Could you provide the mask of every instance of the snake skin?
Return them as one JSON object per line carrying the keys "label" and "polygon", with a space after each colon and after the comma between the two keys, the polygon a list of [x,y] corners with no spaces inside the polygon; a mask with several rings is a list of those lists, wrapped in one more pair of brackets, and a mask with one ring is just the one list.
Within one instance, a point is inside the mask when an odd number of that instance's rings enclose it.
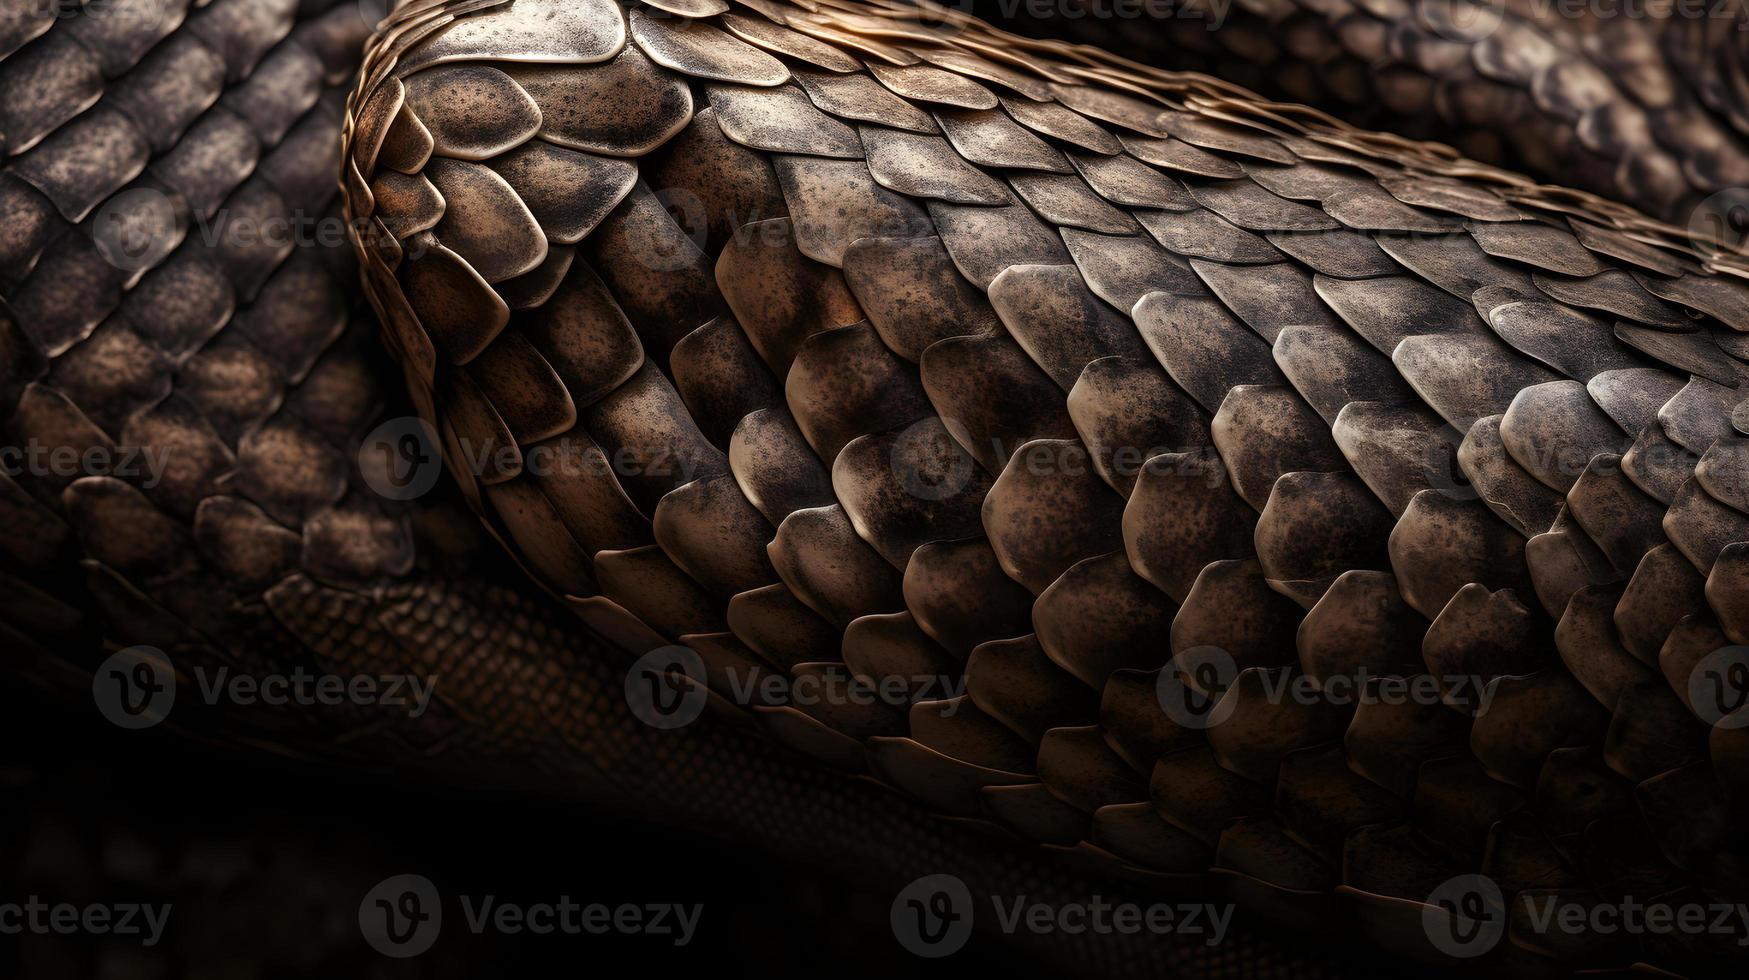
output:
{"label": "snake skin", "polygon": [[[1699,655],[1740,634],[1734,503],[1726,426],[1743,304],[1735,260],[1667,248],[1674,231],[1607,203],[1531,185],[1429,147],[1339,129],[1208,79],[1186,80],[1013,39],[949,17],[956,41],[932,46],[883,7],[721,10],[708,0],[637,9],[651,23],[587,71],[576,60],[618,7],[571,3],[538,29],[487,28],[470,42],[539,62],[562,30],[561,64],[406,85],[399,128],[367,96],[402,85],[378,43],[340,153],[341,106],[367,26],[354,5],[282,0],[109,0],[0,24],[0,424],[15,445],[169,451],[165,480],[27,473],[0,478],[0,630],[15,673],[77,694],[106,650],[151,642],[185,666],[431,671],[445,680],[425,719],[178,707],[174,722],[200,735],[480,785],[506,783],[628,810],[722,840],[899,881],[947,869],[981,895],[1068,896],[1212,884],[1264,915],[1399,946],[1420,931],[1398,904],[1453,867],[1481,867],[1509,882],[1741,893],[1726,795],[1741,792],[1743,744],[1669,706]],[[684,636],[717,669],[903,676],[968,668],[969,696],[894,712],[753,711],[765,731],[927,802],[820,771],[724,718],[658,734],[625,713],[622,661],[507,573],[449,501],[396,504],[369,492],[360,437],[404,408],[350,284],[356,271],[340,247],[256,241],[244,227],[333,227],[335,169],[371,143],[347,204],[369,244],[366,277],[419,408],[480,446],[626,449],[634,461],[622,485],[481,472],[463,491],[527,566],[595,627],[633,647]],[[1341,487],[1346,458],[1382,427],[1349,402],[1407,410],[1476,411],[1461,469],[1553,572],[1513,571],[1504,554],[1469,561],[1484,589],[1390,581],[1398,551],[1343,565],[1361,541],[1321,549],[1252,532],[1375,491],[1407,544],[1433,519],[1393,506],[1413,479],[1360,465]],[[1395,648],[1498,672],[1516,707],[1465,737],[1463,716],[1278,719],[1256,704],[1207,737],[1165,724],[1151,693],[1163,660],[1218,633],[1246,658],[1348,666],[1390,629]],[[1588,385],[1607,417],[1651,441],[1621,467],[1661,515],[1628,491],[1550,502],[1512,461],[1583,426],[1537,403],[1491,431],[1480,409],[1540,370],[1518,356],[1545,304],[1576,328],[1608,313],[1623,345],[1578,367],[1544,341],[1535,359]],[[1320,946],[1265,930],[1213,949],[1156,937],[1014,936],[1053,962],[1113,976],[1322,976],[1336,969]],[[1418,276],[1467,301],[1481,284],[1521,288],[1472,303],[1513,350],[1453,328],[1503,373],[1487,393],[1474,368],[1424,390],[1422,370],[1367,351],[1432,294]],[[1571,214],[1582,249],[1547,231],[1487,238],[1454,257],[1454,214],[1484,220]],[[415,2],[391,23],[461,42],[501,4]],[[1119,311],[1145,305],[1185,326],[1169,359]],[[1603,945],[1584,951],[1604,961],[1706,962],[1712,952]],[[1182,132],[1105,87],[1186,100]],[[1400,425],[1366,457],[1415,458],[1419,429]],[[1269,371],[1245,326],[1272,343],[1277,376],[1236,387],[1227,370]],[[1173,447],[1175,460],[1123,466],[1123,447]],[[1498,956],[1526,969],[1573,952],[1512,948]],[[1048,846],[1032,851],[980,833],[994,820]],[[562,110],[581,76],[606,112]],[[1049,438],[1039,474],[1010,462],[1038,436]],[[1492,518],[1473,507],[1433,517],[1467,529]],[[1712,459],[1669,464],[1662,439]]]}
{"label": "snake skin", "polygon": [[1074,0],[1044,5],[1015,0],[978,0],[970,5],[975,12],[1014,11],[1023,30],[1090,43],[1159,67],[1210,72],[1276,98],[1320,107],[1351,123],[1452,143],[1470,157],[1626,202],[1678,224],[1724,216],[1740,240],[1749,167],[1749,15],[1739,0],[1647,4],[1550,0],[1154,0]]}
{"label": "snake skin", "polygon": [[[894,890],[922,874],[956,873],[975,896],[1029,894],[1060,903],[1096,891],[1122,896],[1129,887],[931,814],[889,791],[822,771],[781,744],[710,716],[682,731],[656,733],[625,710],[625,658],[578,630],[575,620],[501,566],[466,508],[440,497],[400,504],[368,490],[379,456],[358,451],[364,432],[408,409],[355,284],[356,268],[336,224],[342,105],[370,26],[352,3],[216,0],[209,5],[117,0],[100,6],[7,18],[0,72],[0,127],[9,156],[0,191],[0,423],[10,447],[136,449],[168,460],[161,480],[23,469],[0,475],[0,645],[8,677],[91,719],[92,668],[114,649],[147,643],[167,651],[186,693],[198,667],[258,674],[303,669],[349,678],[412,671],[437,680],[434,704],[420,719],[365,705],[339,712],[179,701],[166,724],[195,739],[308,757],[396,778],[515,789],[685,829],[703,854],[720,845],[779,855]],[[1214,949],[1193,938],[1017,936],[1020,949],[1063,968],[1079,963],[1115,976],[1352,976],[1335,955],[1246,926],[1230,944]],[[308,235],[285,242],[261,230],[296,228]]]}
{"label": "snake skin", "polygon": [[[534,576],[598,629],[637,650],[688,645],[726,698],[738,672],[888,681],[963,676],[966,694],[909,705],[745,705],[766,730],[830,764],[871,775],[949,813],[1098,857],[1161,883],[1208,874],[1217,892],[1288,926],[1361,934],[1395,952],[1437,960],[1422,923],[1428,895],[1454,874],[1485,872],[1506,890],[1590,903],[1618,893],[1743,896],[1743,732],[1705,724],[1686,701],[1696,660],[1745,636],[1749,503],[1734,475],[1749,415],[1738,411],[1749,303],[1741,257],[1585,193],[1542,187],[1426,145],[1363,133],[1215,82],[1007,35],[949,11],[860,2],[519,0],[403,6],[374,36],[349,112],[343,182],[370,294],[470,501]],[[1557,943],[1518,922],[1490,962],[1512,972],[1740,957],[1738,947],[1591,936]],[[1301,676],[1315,686],[1360,672],[1437,680],[1448,704],[1394,705],[1269,697],[1269,681]],[[1202,683],[1226,720],[1204,730],[1161,711],[1162,670]],[[1206,684],[1210,649],[1235,672]]]}

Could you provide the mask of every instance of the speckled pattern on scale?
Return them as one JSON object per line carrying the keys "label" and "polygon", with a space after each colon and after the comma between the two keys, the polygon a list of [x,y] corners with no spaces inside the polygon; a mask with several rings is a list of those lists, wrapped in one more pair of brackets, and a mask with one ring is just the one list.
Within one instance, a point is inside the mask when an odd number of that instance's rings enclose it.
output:
{"label": "speckled pattern on scale", "polygon": [[[7,448],[34,448],[31,464],[8,454],[0,478],[0,673],[93,726],[93,668],[117,648],[152,644],[171,658],[183,693],[163,727],[233,751],[203,753],[216,793],[230,792],[229,767],[254,764],[250,750],[294,755],[396,779],[521,790],[516,805],[585,806],[684,831],[702,867],[714,848],[738,847],[895,890],[922,874],[955,873],[978,899],[1025,894],[1056,904],[1093,894],[1146,896],[1103,872],[945,820],[894,792],[826,770],[786,746],[712,714],[681,730],[656,732],[627,710],[624,658],[516,572],[452,493],[403,504],[378,496],[388,460],[360,449],[367,432],[408,412],[397,367],[382,351],[338,217],[344,92],[355,82],[373,6],[318,0],[110,0],[100,5],[26,5],[0,21],[0,426]],[[1051,964],[1140,977],[1339,976],[1336,955],[1241,921],[1228,944],[1209,948],[1197,937],[1015,936],[1020,949]],[[315,707],[201,703],[194,671],[261,675],[299,670],[348,678],[412,673],[435,686],[430,709],[416,720],[394,705]],[[630,172],[616,164],[578,176],[541,211],[543,235],[578,241],[600,218],[574,191],[607,188]],[[611,124],[578,117],[577,141],[663,140],[692,114],[687,97]],[[187,929],[272,944],[180,906]],[[130,969],[173,970],[174,944],[129,954]],[[116,466],[106,473],[45,463],[57,452]],[[573,159],[530,152],[520,159],[530,173]],[[500,116],[475,113],[484,126],[516,126],[516,107]],[[515,89],[540,93],[535,70],[519,70]],[[445,188],[481,186],[464,167]],[[624,81],[664,79],[655,67]],[[309,951],[335,937],[304,935]],[[143,457],[166,462],[158,480]]]}
{"label": "speckled pattern on scale", "polygon": [[1001,0],[972,0],[961,7],[982,15],[1013,12],[1023,32],[1087,43],[1161,67],[1209,72],[1283,101],[1315,105],[1351,123],[1453,144],[1470,156],[1631,204],[1683,225],[1716,193],[1706,214],[1723,216],[1742,204],[1749,171],[1749,12],[1739,0],[1674,3],[1557,2],[1531,0],[1069,0],[1043,5]]}
{"label": "speckled pattern on scale", "polygon": [[[1285,922],[1358,932],[1399,952],[1424,951],[1423,903],[1439,883],[1464,871],[1585,901],[1621,891],[1742,896],[1741,810],[1749,737],[1699,720],[1686,701],[1696,660],[1749,634],[1749,499],[1734,478],[1749,419],[1740,411],[1749,302],[1742,259],[1588,193],[1537,185],[1435,147],[1357,130],[1206,77],[1150,70],[1092,50],[1016,38],[952,12],[849,0],[634,3],[517,1],[405,6],[379,29],[351,102],[343,177],[372,297],[472,503],[530,572],[601,632],[634,649],[690,645],[725,692],[733,671],[875,679],[964,674],[965,696],[894,706],[753,706],[754,718],[784,741],[929,802],[1163,882],[1208,873],[1219,892]],[[1570,960],[1610,966],[1731,954],[1644,940],[1550,948],[1516,926],[1493,960],[1518,971]],[[1270,697],[1269,681],[1302,675],[1315,685],[1366,671],[1436,680],[1448,705]],[[1161,710],[1156,681],[1214,648],[1233,662],[1213,728],[1184,727]],[[457,92],[425,107],[417,91]]]}
{"label": "speckled pattern on scale", "polygon": [[[1057,965],[1117,976],[1356,976],[1328,953],[1359,942],[1426,956],[1422,905],[1435,884],[1466,870],[1582,902],[1624,893],[1742,901],[1748,729],[1706,728],[1685,700],[1698,659],[1749,634],[1749,499],[1736,472],[1749,410],[1738,411],[1749,316],[1743,264],[1631,209],[1254,97],[1228,82],[1137,67],[1096,50],[1017,39],[951,13],[841,1],[411,0],[381,27],[342,117],[366,28],[358,6],[309,0],[119,0],[0,24],[0,427],[21,446],[168,451],[166,476],[0,474],[0,636],[16,675],[89,700],[91,664],[112,648],[150,642],[187,666],[437,674],[438,703],[417,725],[371,713],[178,709],[172,723],[196,734],[403,772],[584,798],[736,844],[893,881],[950,871],[977,896],[1176,895],[1239,900],[1250,916],[1318,934],[1252,928],[1215,948],[1181,936],[1011,935]],[[683,731],[655,732],[626,710],[624,661],[598,634],[634,651],[679,640],[699,652],[719,688],[729,670],[794,678],[964,676],[969,692],[951,701],[717,712]],[[504,572],[460,505],[386,502],[369,491],[358,443],[406,397],[442,428],[464,499],[558,602]],[[1517,924],[1484,966],[1527,974],[1648,962],[1702,972],[1732,949],[1592,935],[1553,948]],[[1360,672],[1487,680],[1491,711],[1468,716],[1476,692],[1451,686],[1453,706],[1278,704],[1264,682]],[[1213,647],[1235,662],[1214,729],[1185,728],[1162,711],[1156,681]],[[335,217],[337,169],[385,340],[410,384],[391,383],[345,247],[241,233]],[[830,773],[758,731],[865,778]]]}

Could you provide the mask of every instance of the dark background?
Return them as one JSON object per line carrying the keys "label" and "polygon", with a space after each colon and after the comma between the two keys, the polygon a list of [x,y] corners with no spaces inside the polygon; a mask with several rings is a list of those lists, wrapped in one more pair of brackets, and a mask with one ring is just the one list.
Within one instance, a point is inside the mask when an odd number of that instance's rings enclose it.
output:
{"label": "dark background", "polygon": [[[998,970],[1022,977],[1041,972],[984,936],[944,961],[919,960],[897,946],[886,921],[892,895],[872,893],[804,868],[654,826],[627,826],[559,804],[510,796],[455,793],[325,770],[258,752],[229,752],[200,747],[160,729],[130,733],[108,725],[89,704],[48,704],[34,691],[9,686],[0,698],[0,904],[38,896],[45,902],[172,902],[164,939],[152,949],[122,937],[0,935],[0,977],[53,980],[275,980],[279,978],[551,976],[625,971],[644,960],[658,976],[695,970],[840,977],[942,976]],[[458,902],[461,894],[518,902],[672,902],[705,905],[693,943],[676,949],[671,938],[632,935],[471,935]],[[358,903],[376,882],[400,872],[424,874],[444,895],[444,926],[436,946],[417,958],[398,960],[381,956],[363,941],[357,922]]]}

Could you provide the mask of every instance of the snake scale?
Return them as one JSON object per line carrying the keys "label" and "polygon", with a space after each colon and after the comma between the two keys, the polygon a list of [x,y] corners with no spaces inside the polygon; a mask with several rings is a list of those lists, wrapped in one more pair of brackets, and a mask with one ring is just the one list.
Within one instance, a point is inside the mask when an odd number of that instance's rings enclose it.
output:
{"label": "snake scale", "polygon": [[977,0],[972,9],[1017,13],[1032,30],[1074,37],[1132,57],[1212,73],[1284,101],[1316,105],[1352,123],[1454,144],[1471,158],[1508,166],[1554,183],[1586,189],[1680,224],[1714,194],[1739,202],[1749,174],[1749,31],[1740,0],[1673,0],[1647,3],[1625,0],[1581,4],[1560,0],[1150,0],[1080,0],[1039,9],[1024,0]]}
{"label": "snake scale", "polygon": [[[1442,882],[1481,873],[1508,897],[1742,902],[1749,737],[1696,698],[1695,676],[1749,634],[1749,409],[1737,410],[1749,347],[1749,265],[1728,247],[1662,221],[1733,180],[1740,40],[1709,37],[1680,85],[1651,64],[1637,93],[1664,85],[1684,112],[1604,142],[1579,68],[1527,81],[1559,170],[1577,144],[1608,164],[1570,168],[1575,187],[1554,187],[1401,135],[1368,132],[1213,78],[1002,32],[955,10],[850,0],[409,0],[383,19],[322,0],[98,0],[9,18],[0,39],[0,416],[10,445],[87,460],[161,459],[151,474],[11,466],[0,483],[0,624],[14,677],[88,698],[93,668],[114,649],[150,644],[177,666],[441,677],[433,707],[419,718],[194,704],[171,719],[190,736],[595,805],[898,885],[952,872],[977,896],[1194,895],[1238,903],[1243,932],[1212,948],[1181,936],[1012,935],[1049,962],[1102,975],[1297,976],[1356,974],[1347,945],[1449,965],[1424,926]],[[1708,976],[1742,955],[1731,937],[1548,935],[1513,912],[1505,941],[1469,965],[1523,976],[1640,966]],[[645,650],[690,649],[712,709],[695,725],[659,731],[628,711],[626,665]],[[451,478],[407,501],[368,436],[417,417],[437,435]],[[1433,63],[1566,64],[1513,29],[1493,39],[1448,39]],[[897,703],[800,700],[789,692],[858,680],[912,685]],[[1432,702],[1335,698],[1354,676],[1431,683]],[[1481,99],[1467,128],[1522,142],[1526,118]]]}

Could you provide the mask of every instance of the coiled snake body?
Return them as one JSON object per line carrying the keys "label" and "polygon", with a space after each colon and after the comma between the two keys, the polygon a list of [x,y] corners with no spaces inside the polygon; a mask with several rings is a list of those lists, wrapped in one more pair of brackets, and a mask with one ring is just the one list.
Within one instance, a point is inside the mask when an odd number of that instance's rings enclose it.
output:
{"label": "coiled snake body", "polygon": [[[1213,78],[1146,68],[1091,49],[1018,39],[951,11],[862,2],[411,0],[366,33],[357,10],[278,0],[218,0],[149,17],[26,24],[0,68],[7,99],[1,404],[15,444],[120,459],[128,447],[164,450],[153,476],[23,469],[0,484],[5,631],[26,675],[78,690],[108,648],[150,643],[176,664],[440,675],[438,702],[425,717],[177,708],[176,722],[207,736],[595,801],[725,838],[904,880],[950,871],[979,895],[1187,892],[1237,901],[1254,916],[1444,962],[1424,926],[1442,882],[1481,873],[1508,897],[1741,899],[1745,738],[1690,683],[1749,630],[1749,502],[1739,470],[1749,294],[1741,256],[1628,208],[1257,97]],[[1309,975],[1331,968],[1324,949],[1259,928],[1219,948],[1138,936],[1016,936],[1059,961],[1110,973]],[[1704,972],[1738,954],[1729,941],[1546,936],[1517,920],[1483,963],[1518,973],[1651,962]],[[627,711],[622,653],[687,647],[721,710],[696,726],[658,732]],[[459,494],[398,501],[372,433],[412,413],[436,431]],[[785,690],[856,679],[913,685],[911,704],[792,700]],[[1434,702],[1335,698],[1336,682],[1369,675],[1431,682]],[[345,227],[359,258],[244,229]],[[1219,722],[1171,710],[1172,690]]]}

